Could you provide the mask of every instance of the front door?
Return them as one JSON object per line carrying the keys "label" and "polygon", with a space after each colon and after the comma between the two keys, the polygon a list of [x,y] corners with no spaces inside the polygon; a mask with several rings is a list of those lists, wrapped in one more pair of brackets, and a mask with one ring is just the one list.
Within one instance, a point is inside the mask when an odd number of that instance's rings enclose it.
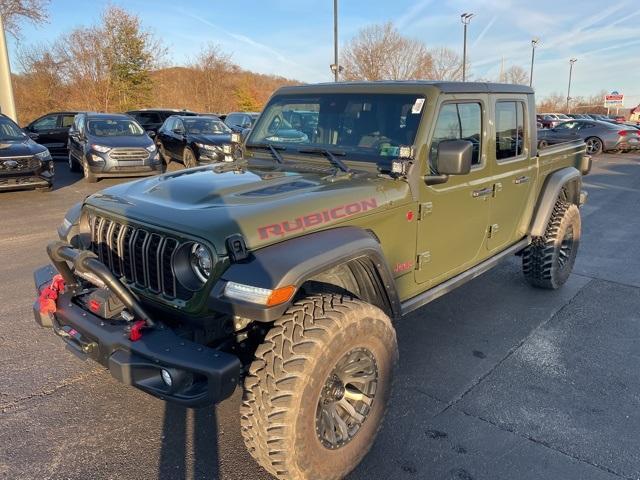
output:
{"label": "front door", "polygon": [[420,205],[417,250],[416,281],[422,283],[437,284],[469,268],[486,252],[485,242],[489,216],[489,211],[492,189],[491,169],[486,157],[487,96],[470,97],[466,99],[441,104],[432,136],[429,152],[429,165],[426,173],[436,174],[437,145],[444,140],[459,139],[471,141],[474,146],[472,168],[469,174],[449,177],[448,181],[439,185],[420,184]]}
{"label": "front door", "polygon": [[530,126],[528,120],[526,97],[499,98],[494,106],[495,147],[489,149],[489,162],[495,162],[493,166],[495,195],[491,202],[491,207],[487,246],[491,252],[500,250],[525,236],[528,225],[524,224],[524,213],[528,198],[532,190],[532,186],[536,179],[534,159],[531,158],[528,145],[530,141]]}

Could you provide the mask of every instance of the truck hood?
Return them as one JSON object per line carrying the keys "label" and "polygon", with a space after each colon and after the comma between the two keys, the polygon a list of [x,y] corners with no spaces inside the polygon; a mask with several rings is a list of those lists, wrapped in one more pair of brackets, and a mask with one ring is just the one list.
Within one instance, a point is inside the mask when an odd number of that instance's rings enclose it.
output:
{"label": "truck hood", "polygon": [[172,173],[111,187],[88,198],[85,205],[122,218],[132,223],[141,223],[199,238],[212,243],[218,253],[225,253],[225,239],[232,234],[242,233],[250,250],[289,238],[332,226],[400,204],[411,201],[410,191],[406,182],[364,174],[351,177],[335,177],[325,174],[252,168],[228,171],[214,165]]}

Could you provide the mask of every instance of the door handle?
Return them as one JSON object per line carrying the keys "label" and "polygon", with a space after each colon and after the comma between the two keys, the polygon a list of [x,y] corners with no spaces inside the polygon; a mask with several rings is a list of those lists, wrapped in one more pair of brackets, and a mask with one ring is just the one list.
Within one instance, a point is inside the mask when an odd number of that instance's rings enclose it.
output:
{"label": "door handle", "polygon": [[527,176],[519,176],[521,177],[517,177],[514,181],[515,184],[523,184],[528,182],[529,181],[529,177]]}
{"label": "door handle", "polygon": [[472,197],[475,198],[483,197],[485,196],[492,195],[494,190],[493,187],[489,187],[478,190],[474,190],[472,193]]}

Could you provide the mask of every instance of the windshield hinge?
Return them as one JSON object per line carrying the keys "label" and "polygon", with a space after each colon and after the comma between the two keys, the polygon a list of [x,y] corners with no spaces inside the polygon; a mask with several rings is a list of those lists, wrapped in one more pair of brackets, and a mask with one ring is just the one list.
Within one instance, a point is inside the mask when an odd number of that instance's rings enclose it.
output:
{"label": "windshield hinge", "polygon": [[422,270],[425,265],[431,261],[431,255],[429,251],[427,251],[418,255],[417,268],[418,271]]}

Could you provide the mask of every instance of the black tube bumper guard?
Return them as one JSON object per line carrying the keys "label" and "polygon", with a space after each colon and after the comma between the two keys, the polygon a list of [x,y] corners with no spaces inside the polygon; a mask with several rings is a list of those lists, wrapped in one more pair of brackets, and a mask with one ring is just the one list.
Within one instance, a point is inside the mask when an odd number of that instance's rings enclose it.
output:
{"label": "black tube bumper guard", "polygon": [[[33,272],[37,294],[50,285],[55,274],[60,272],[65,282],[65,290],[58,295],[55,314],[41,313],[39,301],[35,301],[33,309],[36,323],[43,327],[51,327],[66,343],[69,349],[83,358],[90,358],[104,365],[117,380],[133,386],[161,399],[189,407],[200,407],[214,404],[230,397],[239,381],[241,366],[239,359],[235,356],[179,337],[173,330],[154,320],[146,313],[137,299],[108,269],[92,252],[78,250],[62,242],[53,242],[47,246],[47,251],[55,268],[50,265],[44,266]],[[120,299],[125,306],[137,319],[145,322],[142,338],[136,341],[129,340],[129,329],[131,325],[123,321],[115,321],[104,319],[83,308],[72,300],[80,285],[76,273],[81,273],[83,278],[91,278],[96,286],[107,288]]]}

